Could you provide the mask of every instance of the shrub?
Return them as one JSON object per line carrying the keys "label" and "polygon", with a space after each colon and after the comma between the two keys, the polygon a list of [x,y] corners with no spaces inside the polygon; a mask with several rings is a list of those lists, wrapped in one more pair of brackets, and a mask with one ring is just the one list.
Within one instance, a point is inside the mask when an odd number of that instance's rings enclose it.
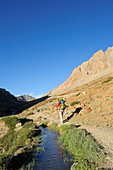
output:
{"label": "shrub", "polygon": [[81,102],[77,101],[75,101],[71,103],[70,106],[74,106],[75,104],[79,104]]}
{"label": "shrub", "polygon": [[80,94],[80,92],[75,95],[77,96],[81,95]]}

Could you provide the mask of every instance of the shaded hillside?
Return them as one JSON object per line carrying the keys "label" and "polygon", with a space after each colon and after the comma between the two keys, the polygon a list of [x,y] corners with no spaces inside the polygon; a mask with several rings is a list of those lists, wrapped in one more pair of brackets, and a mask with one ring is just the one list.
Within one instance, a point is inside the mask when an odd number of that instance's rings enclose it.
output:
{"label": "shaded hillside", "polygon": [[0,116],[6,115],[10,113],[15,112],[22,104],[23,106],[23,102],[19,102],[16,97],[9,92],[4,89],[0,88]]}
{"label": "shaded hillside", "polygon": [[25,104],[20,107],[19,108],[16,113],[17,114],[18,114],[27,109],[27,110],[31,107],[39,103],[41,103],[50,97],[51,96],[45,95],[47,96],[44,96],[38,99],[31,101],[23,103]]}
{"label": "shaded hillside", "polygon": [[23,102],[28,101],[32,101],[37,99],[29,95],[21,95],[23,96],[18,96],[17,99],[19,101],[25,101]]}
{"label": "shaded hillside", "polygon": [[9,92],[4,89],[1,89],[0,87],[0,116],[4,116],[12,114],[17,114],[26,109],[27,109],[32,106],[45,100],[48,98],[50,97],[48,96],[44,96],[38,99],[37,99],[30,101],[18,101],[16,97]]}
{"label": "shaded hillside", "polygon": [[109,73],[113,71],[113,47],[109,47],[106,52],[104,52],[101,50],[100,50],[97,52],[91,57],[89,61],[85,62],[77,68],[74,69],[70,77],[61,85],[57,88],[52,91],[52,93],[57,93],[62,92],[66,90],[69,90],[71,88],[75,88],[73,87],[79,86],[88,82],[90,82],[95,79],[103,76],[108,74]]}

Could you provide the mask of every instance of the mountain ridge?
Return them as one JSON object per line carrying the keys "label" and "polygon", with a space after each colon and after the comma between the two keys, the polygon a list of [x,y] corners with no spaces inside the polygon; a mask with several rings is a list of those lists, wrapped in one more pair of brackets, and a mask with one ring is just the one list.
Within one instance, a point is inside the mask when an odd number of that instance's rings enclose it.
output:
{"label": "mountain ridge", "polygon": [[84,62],[79,66],[72,71],[72,73],[68,79],[58,87],[51,91],[51,94],[60,93],[62,92],[60,91],[65,91],[78,86],[84,84],[93,80],[97,78],[105,75],[113,71],[113,47],[108,47],[108,49],[104,52],[101,50],[97,51],[89,60]]}
{"label": "mountain ridge", "polygon": [[4,89],[0,88],[0,116],[7,115],[11,113],[16,111],[20,106],[22,103],[23,102],[19,102],[15,96],[13,95],[8,91]]}
{"label": "mountain ridge", "polygon": [[28,95],[25,95],[16,97],[13,95],[8,91],[6,89],[0,88],[0,116],[6,116],[12,114],[14,114],[18,111],[17,110],[21,108],[28,103],[34,101],[32,100],[37,100],[33,97]]}

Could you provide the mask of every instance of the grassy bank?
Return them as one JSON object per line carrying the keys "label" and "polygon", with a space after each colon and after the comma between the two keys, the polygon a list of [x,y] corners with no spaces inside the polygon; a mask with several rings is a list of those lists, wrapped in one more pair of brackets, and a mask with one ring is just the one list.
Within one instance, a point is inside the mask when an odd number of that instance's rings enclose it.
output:
{"label": "grassy bank", "polygon": [[[12,167],[17,169],[17,167],[21,168],[25,161],[32,161],[28,159],[30,158],[31,160],[31,156],[35,147],[40,141],[40,137],[39,135],[41,131],[40,130],[32,121],[25,118],[20,118],[9,116],[11,117],[5,117],[1,119],[3,120],[8,127],[9,129],[6,134],[0,140],[0,169],[11,169]],[[86,170],[95,169],[99,167],[103,167],[103,161],[106,155],[103,151],[102,147],[98,145],[98,143],[93,139],[91,135],[86,132],[86,131],[81,129],[77,129],[74,124],[68,125],[63,125],[59,127],[58,128],[56,123],[52,123],[50,127],[53,130],[59,131],[61,135],[58,142],[62,143],[63,148],[67,150],[72,156],[74,160],[75,163],[73,165],[71,169],[74,170],[80,170],[81,169]],[[42,123],[43,126],[45,126],[49,123],[48,122],[47,120]]]}
{"label": "grassy bank", "polygon": [[59,129],[60,133],[62,134],[59,140],[62,144],[63,147],[73,156],[74,160],[75,163],[73,165],[71,169],[74,170],[78,170],[82,169],[86,170],[91,169],[96,169],[105,165],[103,164],[105,157],[106,156],[101,146],[94,140],[90,134],[84,130],[75,128],[75,125],[62,125]]}
{"label": "grassy bank", "polygon": [[105,165],[104,160],[106,156],[103,149],[91,135],[85,130],[80,129],[76,128],[74,124],[68,125],[63,125],[58,128],[57,125],[53,124],[52,125],[52,129],[58,130],[61,135],[59,139],[59,141],[62,145],[63,149],[68,151],[72,156],[75,162],[71,168],[71,170],[95,170],[103,168]]}
{"label": "grassy bank", "polygon": [[1,119],[3,120],[8,127],[9,129],[5,135],[0,139],[0,169],[7,169],[21,167],[24,162],[27,161],[33,151],[34,146],[38,144],[40,141],[39,135],[41,131],[33,122],[27,119],[25,119],[14,117],[11,116],[11,117],[8,116]]}

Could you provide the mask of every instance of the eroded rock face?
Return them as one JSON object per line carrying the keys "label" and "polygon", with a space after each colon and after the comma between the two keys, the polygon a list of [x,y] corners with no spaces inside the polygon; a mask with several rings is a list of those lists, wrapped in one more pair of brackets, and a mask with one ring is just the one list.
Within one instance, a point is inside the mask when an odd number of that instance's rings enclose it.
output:
{"label": "eroded rock face", "polygon": [[64,83],[54,90],[55,91],[57,91],[68,88],[78,83],[83,82],[90,79],[92,77],[96,75],[98,75],[104,71],[111,68],[112,70],[113,64],[113,47],[109,47],[106,52],[104,52],[101,50],[100,50],[93,55],[89,60],[90,61],[85,62],[77,68],[74,69],[71,75]]}

